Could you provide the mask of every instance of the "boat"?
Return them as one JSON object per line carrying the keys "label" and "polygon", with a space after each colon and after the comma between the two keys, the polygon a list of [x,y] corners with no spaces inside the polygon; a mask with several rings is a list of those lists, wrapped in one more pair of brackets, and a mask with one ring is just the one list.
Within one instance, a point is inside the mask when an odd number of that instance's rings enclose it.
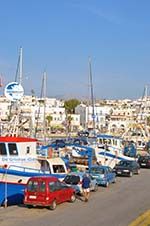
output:
{"label": "boat", "polygon": [[120,137],[115,136],[106,134],[99,134],[94,142],[91,147],[93,147],[95,150],[95,154],[97,161],[98,164],[109,166],[112,168],[114,168],[117,163],[122,160],[135,160],[137,153],[136,147],[135,146],[133,142],[126,142]]}
{"label": "boat", "polygon": [[47,149],[47,146],[43,146],[38,140],[33,138],[19,137],[0,137],[0,192],[1,190],[0,197],[0,205],[5,205],[18,204],[23,201],[23,197],[24,191],[27,181],[30,177],[43,175],[50,176],[55,176],[61,180],[66,176],[67,170],[65,163],[61,158],[53,156],[51,149]]}

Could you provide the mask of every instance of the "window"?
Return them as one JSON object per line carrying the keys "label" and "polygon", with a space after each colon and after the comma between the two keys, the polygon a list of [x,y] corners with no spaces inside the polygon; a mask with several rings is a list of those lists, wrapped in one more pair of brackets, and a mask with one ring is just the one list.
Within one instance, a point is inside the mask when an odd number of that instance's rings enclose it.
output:
{"label": "window", "polygon": [[30,149],[29,145],[26,149],[26,153],[29,154],[30,153]]}
{"label": "window", "polygon": [[67,175],[64,179],[65,183],[69,184],[76,185],[80,182],[80,177],[76,175]]}
{"label": "window", "polygon": [[56,189],[56,182],[50,182],[49,184],[49,188],[50,192],[54,192]]}
{"label": "window", "polygon": [[53,169],[54,173],[65,173],[65,170],[64,165],[53,165]]}
{"label": "window", "polygon": [[90,173],[103,174],[105,173],[103,168],[96,167],[92,167],[90,171]]}
{"label": "window", "polygon": [[29,181],[28,185],[27,186],[27,190],[31,192],[36,192],[38,189],[38,182],[36,181]]}
{"label": "window", "polygon": [[61,183],[58,181],[54,182],[50,182],[49,185],[49,189],[52,193],[53,192],[57,190],[60,190],[61,188]]}
{"label": "window", "polygon": [[46,185],[44,181],[43,180],[40,184],[39,189],[40,192],[45,192],[46,188]]}
{"label": "window", "polygon": [[9,154],[12,155],[18,155],[17,147],[15,143],[9,143],[8,146],[9,150]]}
{"label": "window", "polygon": [[5,144],[6,143],[0,143],[0,155],[7,155]]}

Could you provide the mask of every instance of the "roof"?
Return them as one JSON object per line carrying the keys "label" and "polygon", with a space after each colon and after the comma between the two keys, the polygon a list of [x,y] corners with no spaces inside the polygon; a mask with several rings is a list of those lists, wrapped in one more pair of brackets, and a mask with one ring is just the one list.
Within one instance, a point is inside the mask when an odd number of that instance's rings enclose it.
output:
{"label": "roof", "polygon": [[33,176],[35,177],[31,177],[29,180],[29,181],[32,180],[41,180],[55,182],[53,181],[58,181],[58,178],[53,176]]}
{"label": "roof", "polygon": [[16,142],[14,143],[19,142],[37,142],[37,139],[33,138],[23,137],[13,137],[7,136],[5,137],[0,137],[0,142]]}

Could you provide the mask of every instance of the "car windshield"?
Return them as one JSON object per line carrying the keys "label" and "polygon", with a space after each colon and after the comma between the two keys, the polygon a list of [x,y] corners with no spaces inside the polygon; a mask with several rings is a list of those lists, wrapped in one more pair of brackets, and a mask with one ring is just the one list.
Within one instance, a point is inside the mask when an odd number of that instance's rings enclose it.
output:
{"label": "car windshield", "polygon": [[104,169],[102,168],[94,167],[96,168],[91,168],[90,172],[93,173],[104,174]]}
{"label": "car windshield", "polygon": [[131,165],[131,162],[127,161],[120,161],[118,164],[118,166],[122,166],[126,167]]}
{"label": "car windshield", "polygon": [[64,182],[68,184],[77,185],[80,181],[80,177],[76,175],[68,175],[64,178]]}
{"label": "car windshield", "polygon": [[150,159],[150,156],[141,156],[140,155],[139,160],[144,160],[142,159],[146,160]]}

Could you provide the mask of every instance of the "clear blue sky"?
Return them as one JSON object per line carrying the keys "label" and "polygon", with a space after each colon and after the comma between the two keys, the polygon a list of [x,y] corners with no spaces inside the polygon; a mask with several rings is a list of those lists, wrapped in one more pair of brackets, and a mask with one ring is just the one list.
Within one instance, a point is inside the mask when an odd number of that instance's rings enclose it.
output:
{"label": "clear blue sky", "polygon": [[20,46],[23,46],[24,72],[24,78],[23,83],[26,94],[31,94],[31,88],[35,90],[36,95],[40,95],[42,77],[43,71],[46,70],[48,76],[47,81],[47,96],[52,97],[71,97],[84,98],[88,97],[88,57],[91,56],[92,60],[92,69],[94,88],[94,96],[97,98],[108,99],[137,98],[141,96],[145,85],[149,84],[150,76],[150,0],[0,0],[0,73],[3,74],[4,85],[14,80]]}

